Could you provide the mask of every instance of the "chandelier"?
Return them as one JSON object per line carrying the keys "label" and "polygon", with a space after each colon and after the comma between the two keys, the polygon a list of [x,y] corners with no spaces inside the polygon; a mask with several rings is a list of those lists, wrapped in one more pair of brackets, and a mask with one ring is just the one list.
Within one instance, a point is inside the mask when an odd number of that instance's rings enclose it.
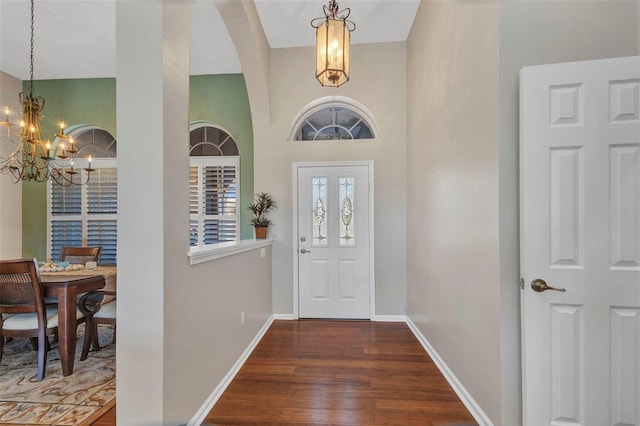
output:
{"label": "chandelier", "polygon": [[87,172],[84,178],[76,178],[75,175],[79,174],[79,170],[74,167],[74,156],[79,151],[75,150],[73,137],[64,134],[65,128],[65,123],[59,123],[60,133],[56,134],[58,142],[54,148],[49,141],[44,140],[40,126],[40,121],[44,116],[42,112],[45,105],[45,99],[40,96],[35,96],[33,91],[34,61],[34,0],[31,0],[30,55],[30,78],[28,91],[19,93],[19,101],[22,108],[22,116],[18,123],[12,122],[10,109],[5,107],[3,113],[3,121],[0,121],[0,144],[9,143],[14,146],[7,157],[0,156],[0,173],[11,175],[13,182],[26,181],[44,182],[51,179],[61,186],[79,185],[87,183],[92,172],[91,163],[91,157],[88,158],[88,167],[83,169]]}
{"label": "chandelier", "polygon": [[324,17],[315,18],[311,22],[311,26],[316,29],[316,77],[322,86],[337,87],[349,81],[350,33],[355,30],[356,26],[354,22],[347,19],[350,14],[350,8],[339,10],[336,0],[330,0],[328,7],[323,5]]}

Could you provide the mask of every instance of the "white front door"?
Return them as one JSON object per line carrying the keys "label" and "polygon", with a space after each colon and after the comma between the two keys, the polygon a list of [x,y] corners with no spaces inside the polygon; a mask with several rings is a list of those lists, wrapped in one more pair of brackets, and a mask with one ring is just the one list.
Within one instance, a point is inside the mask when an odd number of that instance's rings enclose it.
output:
{"label": "white front door", "polygon": [[302,166],[297,168],[297,250],[299,318],[319,318],[370,319],[370,313],[370,198],[369,165]]}
{"label": "white front door", "polygon": [[[529,67],[522,69],[520,107],[521,120],[520,155],[521,213],[522,335],[524,421],[526,425],[640,425],[640,59],[633,57]],[[544,284],[556,289],[545,289]]]}

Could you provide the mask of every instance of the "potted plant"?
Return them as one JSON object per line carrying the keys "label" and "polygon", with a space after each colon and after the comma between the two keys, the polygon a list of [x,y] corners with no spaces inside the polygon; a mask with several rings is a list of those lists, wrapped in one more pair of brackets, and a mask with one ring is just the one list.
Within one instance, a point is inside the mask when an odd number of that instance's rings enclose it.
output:
{"label": "potted plant", "polygon": [[272,221],[267,217],[267,213],[271,210],[276,208],[277,204],[271,195],[265,192],[261,192],[255,195],[254,202],[248,205],[249,210],[255,215],[251,220],[251,221],[255,229],[255,239],[266,239],[268,228]]}

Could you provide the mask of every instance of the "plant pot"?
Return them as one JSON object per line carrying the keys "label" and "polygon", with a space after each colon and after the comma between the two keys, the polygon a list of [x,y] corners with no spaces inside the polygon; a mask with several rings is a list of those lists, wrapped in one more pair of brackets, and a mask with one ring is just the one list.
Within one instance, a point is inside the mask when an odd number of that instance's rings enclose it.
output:
{"label": "plant pot", "polygon": [[255,238],[258,239],[266,239],[267,235],[268,227],[255,226],[254,228],[255,230]]}

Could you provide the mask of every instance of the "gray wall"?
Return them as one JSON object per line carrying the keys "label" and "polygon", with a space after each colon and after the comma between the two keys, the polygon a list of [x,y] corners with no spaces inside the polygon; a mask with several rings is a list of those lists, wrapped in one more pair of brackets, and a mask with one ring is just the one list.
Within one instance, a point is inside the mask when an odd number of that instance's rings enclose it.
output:
{"label": "gray wall", "polygon": [[413,27],[408,44],[409,133],[408,138],[408,229],[427,223],[427,231],[408,233],[408,287],[409,315],[494,424],[518,424],[521,420],[520,387],[520,319],[518,212],[518,75],[521,66],[631,55],[638,55],[638,1],[572,1],[568,2],[504,1],[497,4],[476,4],[465,2],[423,2]]}
{"label": "gray wall", "polygon": [[496,424],[500,424],[500,295],[498,198],[498,102],[499,98],[498,59],[499,35],[498,4],[489,2],[422,2],[408,40],[408,195],[408,315],[473,397]]}

